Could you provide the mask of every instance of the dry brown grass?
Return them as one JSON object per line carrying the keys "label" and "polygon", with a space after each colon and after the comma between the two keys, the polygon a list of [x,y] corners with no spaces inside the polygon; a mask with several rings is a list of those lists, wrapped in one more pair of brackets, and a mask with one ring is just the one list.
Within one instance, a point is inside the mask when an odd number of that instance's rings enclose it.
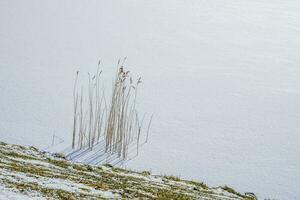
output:
{"label": "dry brown grass", "polygon": [[[72,148],[88,148],[92,149],[102,138],[105,142],[105,152],[112,154],[116,154],[121,158],[126,159],[128,155],[128,151],[130,144],[137,143],[137,153],[141,136],[144,119],[144,117],[141,119],[136,107],[138,88],[142,82],[140,77],[135,80],[129,75],[131,71],[125,70],[124,66],[125,58],[122,62],[119,60],[115,77],[112,88],[112,92],[108,102],[106,100],[103,88],[100,87],[100,81],[102,72],[100,69],[100,63],[99,61],[97,73],[93,76],[88,74],[88,86],[87,101],[85,104],[85,95],[83,92],[83,85],[79,93],[78,88],[78,72],[77,72],[75,81],[73,94],[74,112],[73,125],[72,144]],[[147,142],[152,119],[152,115],[146,131],[146,138],[145,142]],[[77,137],[77,143],[75,142]]]}

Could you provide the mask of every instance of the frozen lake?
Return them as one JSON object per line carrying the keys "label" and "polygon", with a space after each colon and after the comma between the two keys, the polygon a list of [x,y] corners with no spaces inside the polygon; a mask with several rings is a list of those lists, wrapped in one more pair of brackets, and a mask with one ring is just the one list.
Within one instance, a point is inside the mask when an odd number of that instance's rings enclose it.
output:
{"label": "frozen lake", "polygon": [[0,5],[0,140],[45,148],[50,144],[53,131],[69,145],[71,141],[72,121],[72,91],[75,72],[79,70],[84,73],[95,71],[99,58],[103,59],[103,71],[110,81],[119,57],[128,57],[127,68],[144,79],[139,98],[140,108],[146,112],[155,114],[151,130],[150,142],[141,149],[140,156],[127,164],[129,168],[152,171],[152,173],[177,175],[181,177],[203,181],[212,186],[227,184],[242,192],[254,192],[261,198],[288,199],[300,199],[300,135],[300,2],[296,0],[153,0],[106,1],[102,0],[85,2],[79,1],[19,1],[1,0]]}

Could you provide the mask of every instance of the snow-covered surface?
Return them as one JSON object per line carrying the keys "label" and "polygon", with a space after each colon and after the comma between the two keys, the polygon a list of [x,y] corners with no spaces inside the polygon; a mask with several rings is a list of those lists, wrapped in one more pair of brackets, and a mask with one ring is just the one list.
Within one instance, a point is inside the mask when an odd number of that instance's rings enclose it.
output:
{"label": "snow-covered surface", "polygon": [[218,200],[253,200],[256,198],[250,198],[236,192],[227,188],[207,188],[206,184],[182,180],[175,177],[152,175],[148,172],[141,173],[118,168],[114,168],[108,165],[104,166],[81,165],[77,163],[72,163],[61,157],[56,157],[32,148],[25,147],[0,143],[0,200],[11,199],[54,199],[131,199],[135,198],[150,199],[158,199],[162,198],[169,199],[198,199],[209,200],[213,199]]}
{"label": "snow-covered surface", "polygon": [[228,184],[241,191],[254,192],[261,198],[292,199],[300,199],[300,151],[299,147],[300,115],[300,2],[296,0],[152,0],[107,1],[103,0],[79,1],[19,1],[1,0],[0,5],[0,139],[8,142],[37,146],[45,149],[51,144],[53,132],[65,141],[61,148],[69,147],[72,124],[72,90],[75,71],[79,69],[83,73],[94,71],[99,58],[103,58],[103,68],[106,80],[110,82],[118,58],[128,56],[127,65],[132,72],[142,75],[144,80],[140,95],[141,109],[150,114],[155,114],[151,130],[151,141],[141,149],[139,157],[128,163],[127,167],[149,170],[156,173],[179,175],[184,178],[200,180],[212,185]]}
{"label": "snow-covered surface", "polygon": [[14,191],[6,188],[1,185],[0,186],[0,199],[3,200],[42,200],[46,199],[42,197],[30,196],[24,195],[18,192],[19,191]]}

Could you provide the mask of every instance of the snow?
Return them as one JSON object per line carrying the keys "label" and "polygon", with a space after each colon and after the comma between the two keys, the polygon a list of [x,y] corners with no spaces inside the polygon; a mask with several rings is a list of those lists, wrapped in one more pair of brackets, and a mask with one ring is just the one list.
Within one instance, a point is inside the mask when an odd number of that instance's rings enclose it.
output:
{"label": "snow", "polygon": [[20,193],[16,191],[11,190],[2,186],[1,184],[0,187],[0,199],[3,200],[42,200],[46,198],[34,196],[27,196]]}
{"label": "snow", "polygon": [[[104,198],[119,198],[119,195],[115,194],[114,194],[110,191],[105,191],[95,190],[94,188],[86,186],[83,184],[77,183],[67,180],[56,178],[50,178],[52,179],[42,177],[34,178],[29,176],[24,173],[19,173],[11,172],[7,170],[3,169],[0,169],[0,178],[3,180],[9,180],[13,182],[31,183],[35,183],[44,188],[62,190],[73,193],[78,193],[80,192],[84,194],[91,194],[103,197]],[[82,192],[82,189],[85,189],[89,192]],[[13,193],[12,196],[14,195]]]}
{"label": "snow", "polygon": [[213,185],[227,184],[240,191],[256,193],[260,198],[293,199],[300,199],[300,166],[299,155],[300,83],[300,2],[295,0],[191,0],[187,1],[179,0],[152,1],[138,0],[123,1],[119,0],[106,1],[102,0],[85,2],[77,1],[32,1],[20,2],[1,0],[0,5],[0,111],[0,140],[12,143],[37,146],[45,150],[51,144],[53,132],[65,141],[65,148],[69,146],[72,126],[72,88],[76,70],[80,70],[83,74],[94,71],[99,58],[103,58],[104,81],[110,83],[118,57],[129,57],[127,65],[132,72],[143,77],[143,85],[140,91],[140,108],[149,114],[154,113],[149,143],[142,148],[138,157],[127,163],[126,167],[142,170],[149,170],[154,173],[178,175],[182,178],[195,179]]}

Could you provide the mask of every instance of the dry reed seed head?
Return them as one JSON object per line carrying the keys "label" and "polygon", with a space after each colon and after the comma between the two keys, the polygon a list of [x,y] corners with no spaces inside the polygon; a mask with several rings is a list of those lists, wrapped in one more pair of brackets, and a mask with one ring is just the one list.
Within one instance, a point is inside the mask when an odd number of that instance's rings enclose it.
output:
{"label": "dry reed seed head", "polygon": [[122,65],[119,69],[119,73],[121,74],[124,73],[123,68],[123,67]]}
{"label": "dry reed seed head", "polygon": [[137,83],[141,83],[143,81],[141,79],[143,78],[141,77],[140,76],[137,82]]}

